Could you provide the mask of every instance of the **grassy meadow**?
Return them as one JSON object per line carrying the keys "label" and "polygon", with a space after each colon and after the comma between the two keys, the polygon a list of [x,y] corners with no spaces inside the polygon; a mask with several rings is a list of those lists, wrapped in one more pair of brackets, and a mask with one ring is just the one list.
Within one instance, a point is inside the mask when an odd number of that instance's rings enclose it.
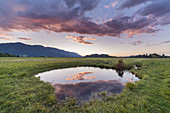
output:
{"label": "grassy meadow", "polygon": [[[5,58],[1,57],[0,60],[0,113],[8,113],[13,112],[17,113],[36,112],[45,113],[49,112],[70,113],[77,113],[81,112],[96,113],[134,113],[170,113],[170,59],[157,59],[159,58],[152,59],[128,58],[123,60],[125,64],[127,69],[128,69],[142,79],[134,84],[129,83],[122,93],[118,95],[107,95],[105,92],[101,93],[102,98],[101,100],[93,99],[89,102],[84,102],[78,105],[79,102],[73,98],[69,98],[64,101],[58,101],[55,95],[55,89],[49,83],[45,83],[37,78],[33,76],[39,73],[54,69],[82,66],[89,66],[105,68],[110,68],[114,69],[115,65],[118,61],[118,58],[37,58],[15,58],[13,57],[9,58]],[[134,65],[136,65],[140,68],[137,69],[133,69]]]}

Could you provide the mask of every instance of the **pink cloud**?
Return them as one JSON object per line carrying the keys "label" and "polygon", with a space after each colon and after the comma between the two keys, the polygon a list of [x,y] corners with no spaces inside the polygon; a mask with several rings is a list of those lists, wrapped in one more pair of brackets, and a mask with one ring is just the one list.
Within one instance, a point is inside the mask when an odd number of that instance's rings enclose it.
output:
{"label": "pink cloud", "polygon": [[2,29],[0,29],[1,31],[0,32],[0,36],[12,36],[10,34],[6,32],[2,32]]}
{"label": "pink cloud", "polygon": [[107,8],[111,7],[108,5],[103,6],[106,8]]}
{"label": "pink cloud", "polygon": [[16,40],[13,38],[14,39],[9,38],[0,37],[0,39],[5,40]]}
{"label": "pink cloud", "polygon": [[78,37],[74,36],[65,36],[68,38],[72,38],[74,42],[80,43],[83,44],[94,44],[90,42],[87,41],[92,40],[96,40],[96,38],[95,37],[91,37],[79,36]]}

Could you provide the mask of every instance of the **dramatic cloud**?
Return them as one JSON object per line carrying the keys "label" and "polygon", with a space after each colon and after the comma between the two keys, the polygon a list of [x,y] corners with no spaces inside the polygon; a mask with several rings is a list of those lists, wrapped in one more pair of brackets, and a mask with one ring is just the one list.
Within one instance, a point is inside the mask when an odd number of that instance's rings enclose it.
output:
{"label": "dramatic cloud", "polygon": [[146,2],[152,1],[154,0],[126,0],[125,3],[124,1],[122,5],[121,3],[121,7],[120,5],[119,9],[130,8],[135,6]]}
{"label": "dramatic cloud", "polygon": [[[15,30],[24,31],[24,30],[29,31],[49,30],[57,33],[64,32],[84,34],[102,36],[110,36],[121,37],[121,35],[126,34],[128,35],[127,38],[134,37],[132,36],[136,34],[147,33],[154,33],[159,30],[159,25],[165,25],[170,24],[170,0],[159,0],[155,1],[151,0],[128,0],[123,3],[120,7],[122,9],[127,7],[128,8],[141,4],[146,3],[145,6],[132,16],[128,16],[124,15],[120,16],[116,16],[105,22],[100,24],[92,21],[92,19],[85,14],[90,11],[96,8],[101,0],[35,0],[1,0],[0,3],[1,4],[0,11],[0,30],[4,32],[11,32]],[[92,43],[84,41],[84,37],[80,37],[75,40],[80,43],[89,44],[93,44]],[[111,5],[114,7],[119,3],[115,2]]]}
{"label": "dramatic cloud", "polygon": [[24,38],[20,37],[17,39],[26,40],[31,40],[31,38],[26,38],[28,37]]}
{"label": "dramatic cloud", "polygon": [[[1,6],[0,9],[0,26],[3,30],[7,30],[10,31],[14,29],[21,30],[32,30],[49,29],[60,32],[63,32],[64,27],[63,30],[58,30],[64,26],[68,26],[80,24],[81,21],[88,19],[84,15],[85,12],[91,10],[96,7],[99,2],[99,0],[92,0],[94,1],[88,0],[39,0],[35,0],[37,1],[31,0],[7,0],[5,1],[0,1]],[[9,7],[8,8],[8,9],[5,8]]]}
{"label": "dramatic cloud", "polygon": [[131,44],[134,46],[138,45],[144,42],[141,41],[136,41]]}
{"label": "dramatic cloud", "polygon": [[68,38],[72,38],[74,41],[75,42],[83,44],[94,44],[90,42],[87,41],[92,40],[96,40],[96,38],[95,37],[91,37],[79,36],[78,37],[74,36],[65,36]]}
{"label": "dramatic cloud", "polygon": [[155,2],[146,6],[142,9],[141,8],[138,12],[143,16],[150,16],[152,18],[156,18],[156,21],[154,26],[159,25],[165,25],[170,24],[170,6],[169,8],[170,4],[170,0],[161,0],[163,1]]}
{"label": "dramatic cloud", "polygon": [[163,0],[161,1],[152,3],[144,7],[140,12],[141,15],[146,16],[151,14],[155,16],[155,17],[160,16],[158,17],[163,16],[167,14],[170,13],[170,6],[169,8],[170,4],[170,1],[168,0]]}

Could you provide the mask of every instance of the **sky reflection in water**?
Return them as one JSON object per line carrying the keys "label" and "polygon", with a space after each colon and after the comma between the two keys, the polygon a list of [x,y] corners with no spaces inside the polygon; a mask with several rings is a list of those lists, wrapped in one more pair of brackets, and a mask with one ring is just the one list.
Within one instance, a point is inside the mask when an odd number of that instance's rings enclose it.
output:
{"label": "sky reflection in water", "polygon": [[131,73],[126,71],[120,77],[118,74],[115,70],[109,69],[103,69],[91,67],[78,67],[76,68],[68,68],[55,70],[49,71],[43,73],[39,73],[39,74],[35,76],[38,77],[40,76],[40,80],[42,80],[46,82],[50,82],[56,89],[56,94],[58,98],[59,99],[63,99],[67,96],[78,97],[86,98],[90,96],[92,92],[96,92],[107,91],[114,93],[120,93],[124,87],[124,85],[128,82],[134,82],[139,80],[140,79]]}

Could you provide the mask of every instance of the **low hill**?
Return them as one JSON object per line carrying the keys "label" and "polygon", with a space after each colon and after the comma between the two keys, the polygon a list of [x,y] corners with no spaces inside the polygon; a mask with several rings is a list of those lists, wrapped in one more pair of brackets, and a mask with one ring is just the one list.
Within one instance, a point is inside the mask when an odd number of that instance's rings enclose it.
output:
{"label": "low hill", "polygon": [[50,47],[46,47],[39,45],[29,45],[17,42],[18,43],[1,43],[0,46],[0,52],[5,53],[16,55],[18,55],[22,57],[82,57],[78,54],[73,52],[70,52],[62,50],[55,48]]}
{"label": "low hill", "polygon": [[90,54],[92,55],[87,55],[84,57],[93,57],[96,58],[94,57],[99,58],[115,58],[115,56],[110,56],[107,54]]}

